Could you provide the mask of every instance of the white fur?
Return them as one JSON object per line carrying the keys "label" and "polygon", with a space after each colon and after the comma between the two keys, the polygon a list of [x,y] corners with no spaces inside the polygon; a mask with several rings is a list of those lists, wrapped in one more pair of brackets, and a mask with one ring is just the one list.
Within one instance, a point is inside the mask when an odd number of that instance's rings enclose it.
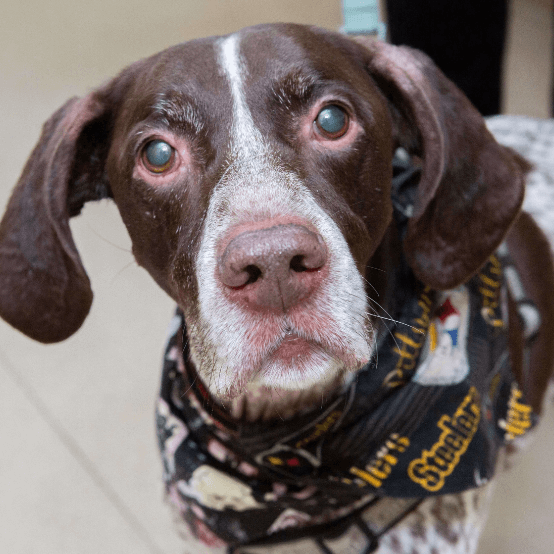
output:
{"label": "white fur", "polygon": [[246,160],[253,160],[256,156],[261,155],[266,151],[263,138],[261,134],[254,124],[244,94],[242,79],[245,71],[239,50],[240,40],[238,34],[233,34],[220,42],[220,63],[226,74],[230,85],[233,100],[234,114],[232,134],[233,143],[232,147],[233,155]]}
{"label": "white fur", "polygon": [[[318,204],[298,176],[282,167],[276,152],[272,152],[255,126],[244,96],[243,77],[247,71],[239,52],[239,35],[233,35],[221,41],[219,61],[229,81],[234,107],[228,170],[213,191],[204,225],[196,267],[199,290],[199,321],[191,320],[190,337],[199,337],[191,345],[191,351],[200,373],[212,393],[219,397],[239,394],[253,380],[264,387],[294,390],[305,390],[316,385],[322,387],[335,381],[342,371],[357,369],[369,359],[373,342],[371,333],[367,328],[367,304],[362,277],[358,271],[345,239],[334,221]],[[303,308],[294,308],[285,315],[257,315],[229,302],[216,276],[218,243],[236,226],[254,222],[262,222],[277,217],[301,218],[321,235],[328,249],[328,278]],[[288,331],[321,345],[321,349],[299,367],[285,368],[279,364],[267,365],[267,358],[277,347]]]}
{"label": "white fur", "polygon": [[474,554],[477,550],[479,537],[486,521],[493,489],[491,485],[487,485],[478,489],[469,490],[460,494],[432,497],[424,501],[415,512],[406,517],[402,522],[382,537],[380,545],[375,554],[406,554],[410,553],[425,554]]}

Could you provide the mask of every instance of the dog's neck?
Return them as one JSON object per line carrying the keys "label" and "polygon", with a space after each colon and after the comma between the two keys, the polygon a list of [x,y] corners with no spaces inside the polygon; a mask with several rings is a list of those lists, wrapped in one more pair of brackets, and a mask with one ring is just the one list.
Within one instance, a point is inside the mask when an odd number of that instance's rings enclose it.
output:
{"label": "dog's neck", "polygon": [[242,394],[228,402],[224,402],[223,405],[230,415],[235,419],[245,420],[250,422],[276,420],[274,419],[286,420],[319,407],[324,408],[330,401],[344,390],[355,374],[354,372],[346,372],[336,379],[331,386],[313,387],[307,390],[297,390],[269,389],[254,382],[247,385],[246,389]]}

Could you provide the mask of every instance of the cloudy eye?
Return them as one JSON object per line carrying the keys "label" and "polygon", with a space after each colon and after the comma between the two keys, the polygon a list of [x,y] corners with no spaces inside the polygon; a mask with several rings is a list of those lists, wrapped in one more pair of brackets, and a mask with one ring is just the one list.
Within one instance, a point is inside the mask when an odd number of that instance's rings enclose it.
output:
{"label": "cloudy eye", "polygon": [[348,115],[344,109],[336,105],[328,105],[321,110],[318,114],[315,121],[318,130],[325,138],[332,139],[337,139],[344,135],[348,129],[349,123]]}
{"label": "cloudy eye", "polygon": [[147,143],[142,152],[142,160],[145,166],[150,172],[157,173],[163,173],[173,166],[175,159],[175,151],[173,147],[165,141],[157,139]]}

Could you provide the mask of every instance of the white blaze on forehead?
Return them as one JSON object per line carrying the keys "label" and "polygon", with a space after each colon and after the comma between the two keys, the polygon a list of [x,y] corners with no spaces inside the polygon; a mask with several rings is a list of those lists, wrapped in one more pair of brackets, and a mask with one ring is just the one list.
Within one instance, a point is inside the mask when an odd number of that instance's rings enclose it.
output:
{"label": "white blaze on forehead", "polygon": [[244,77],[247,73],[247,68],[240,54],[240,39],[238,34],[233,34],[221,41],[219,61],[230,83],[233,102],[232,151],[235,156],[246,157],[263,153],[264,149],[264,142],[261,134],[254,124],[251,113],[246,102],[243,83]]}

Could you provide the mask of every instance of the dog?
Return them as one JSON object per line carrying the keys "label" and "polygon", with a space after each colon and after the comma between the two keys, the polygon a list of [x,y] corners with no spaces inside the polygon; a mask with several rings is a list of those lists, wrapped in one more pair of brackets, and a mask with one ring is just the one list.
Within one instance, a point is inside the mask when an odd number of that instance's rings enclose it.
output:
{"label": "dog", "polygon": [[[536,422],[551,373],[554,350],[554,269],[549,241],[529,214],[521,210],[530,163],[494,139],[478,111],[423,53],[361,37],[354,39],[313,27],[277,24],[256,26],[228,36],[191,41],[136,63],[82,99],[71,99],[49,119],[13,193],[0,226],[0,316],[28,336],[45,344],[66,339],[81,326],[92,304],[91,286],[70,233],[69,221],[89,201],[112,197],[130,234],[135,259],[179,306],[166,353],[157,418],[168,497],[182,522],[189,552],[279,553],[284,552],[475,553],[496,462],[513,449]],[[533,269],[536,258],[542,261],[540,274]]]}

